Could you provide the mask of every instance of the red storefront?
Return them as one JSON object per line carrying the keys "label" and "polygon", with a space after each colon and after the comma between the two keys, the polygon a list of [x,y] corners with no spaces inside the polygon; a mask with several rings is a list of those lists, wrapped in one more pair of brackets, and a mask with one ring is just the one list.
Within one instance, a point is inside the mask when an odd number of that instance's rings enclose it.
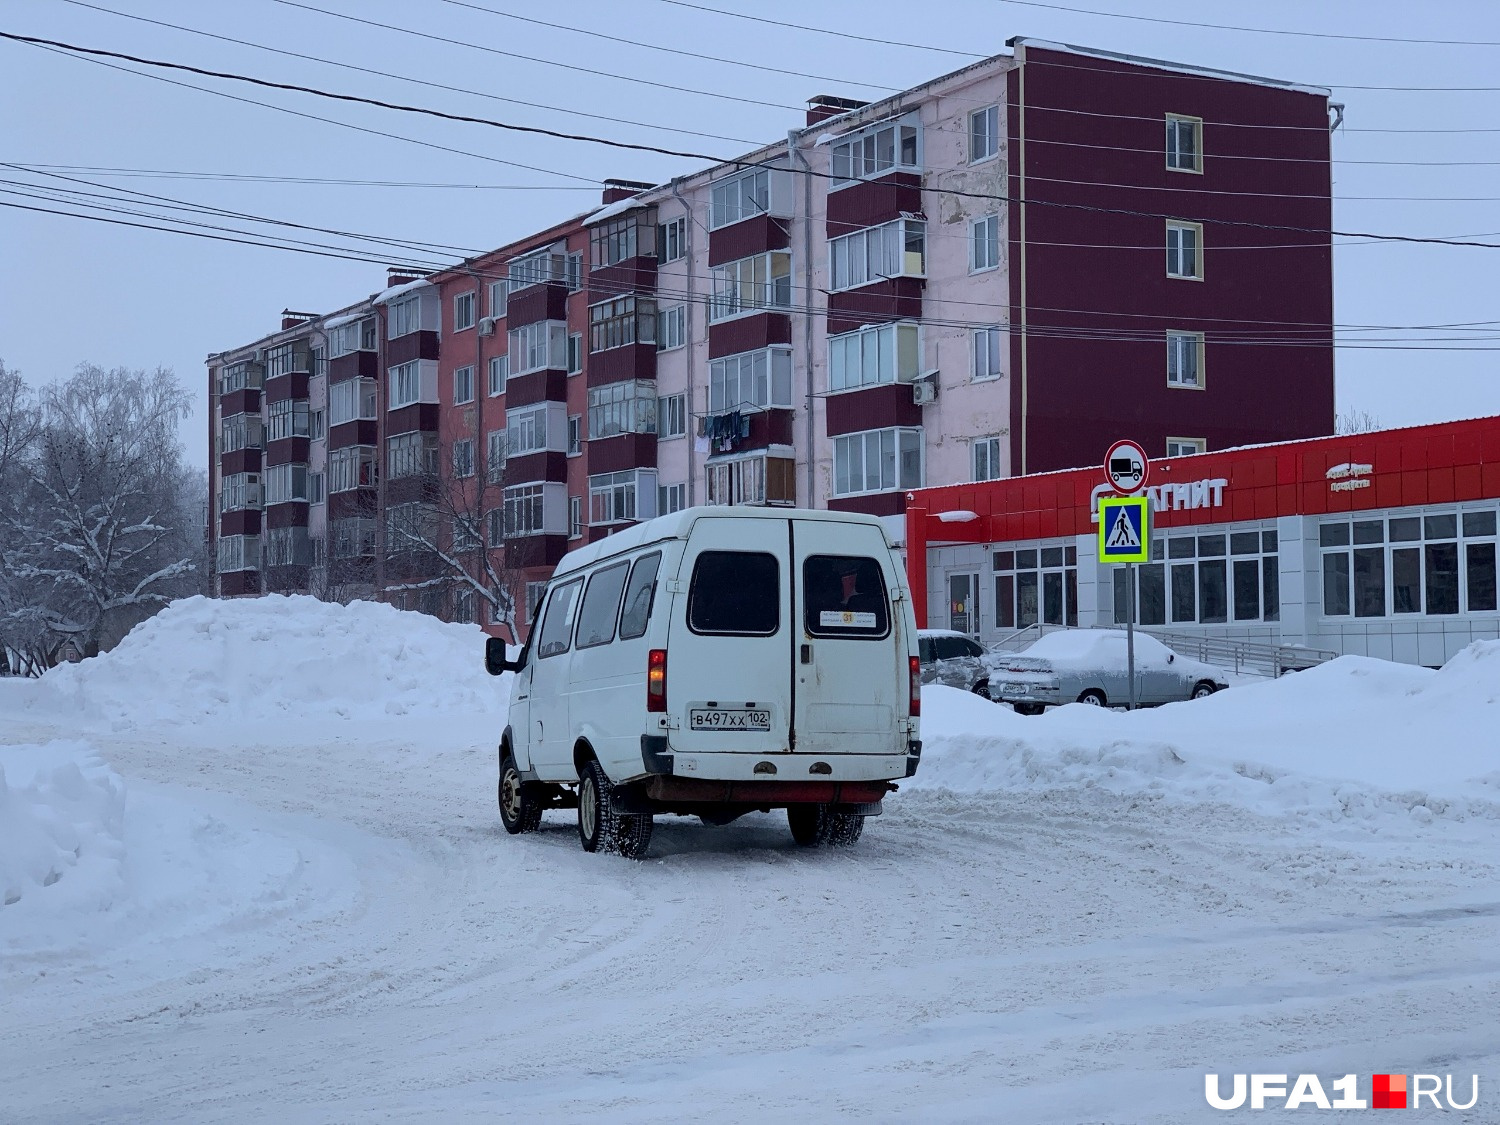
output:
{"label": "red storefront", "polygon": [[[1192,634],[1289,644],[1437,665],[1471,641],[1500,636],[1496,596],[1497,517],[1500,513],[1500,416],[1458,422],[1258,446],[1152,461],[1145,489],[1154,511],[1153,557],[1136,572],[1142,625]],[[1102,467],[919,490],[907,495],[907,561],[919,624],[955,628],[990,642],[1032,625],[1109,625],[1123,619],[1127,571],[1097,561],[1095,504],[1107,492]]]}

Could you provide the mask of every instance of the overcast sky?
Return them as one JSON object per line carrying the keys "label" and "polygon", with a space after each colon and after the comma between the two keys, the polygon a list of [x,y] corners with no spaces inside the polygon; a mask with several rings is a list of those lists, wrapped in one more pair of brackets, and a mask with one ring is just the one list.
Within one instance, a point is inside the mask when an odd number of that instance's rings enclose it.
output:
{"label": "overcast sky", "polygon": [[[947,0],[916,6],[879,0],[765,0],[753,6],[703,0],[704,5],[843,32],[838,36],[759,23],[663,1],[539,3],[530,0],[247,0],[212,5],[184,0],[10,0],[0,8],[0,30],[510,122],[729,157],[802,124],[805,99],[820,92],[872,99],[957,68],[1021,35],[1330,87],[1346,118],[1334,141],[1335,230],[1500,242],[1500,7],[1489,0],[1421,5],[1382,0],[1202,4],[1179,0],[1076,0],[1076,7],[1129,13],[1134,19],[1003,0]],[[382,288],[391,255],[438,263],[499,246],[596,204],[603,177],[661,181],[703,162],[494,130],[153,69],[151,78],[34,46],[0,41],[5,106],[0,161],[34,169],[0,168],[0,203],[77,211],[79,207],[13,193],[130,191],[339,231],[435,246],[389,251],[346,238],[282,228],[284,234],[378,260],[347,261],[0,207],[0,359],[36,384],[65,376],[78,364],[172,368],[199,397],[199,413],[183,431],[191,461],[205,463],[206,354],[244,344],[277,328],[282,308],[324,313]],[[1500,413],[1500,250],[1335,239],[1335,322],[1352,327],[1336,356],[1338,406],[1372,412],[1386,426]],[[218,177],[295,177],[406,183],[411,186],[300,183]],[[516,15],[675,50],[681,55],[526,22]],[[251,47],[109,13],[108,9],[259,45]],[[194,221],[253,230],[258,241],[268,228],[199,214]],[[1359,329],[1354,326],[1469,326],[1421,333]],[[1150,21],[1205,21],[1278,34]],[[912,47],[861,41],[849,36],[917,41]],[[127,177],[121,168],[180,175]],[[162,81],[214,89],[258,105]],[[401,77],[360,73],[329,60]]]}

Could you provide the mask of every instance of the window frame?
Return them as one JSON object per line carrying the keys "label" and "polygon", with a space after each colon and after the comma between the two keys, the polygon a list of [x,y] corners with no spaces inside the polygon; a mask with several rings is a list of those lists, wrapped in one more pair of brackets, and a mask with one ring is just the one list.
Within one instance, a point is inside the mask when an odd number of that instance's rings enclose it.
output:
{"label": "window frame", "polygon": [[[790,345],[773,345],[713,359],[709,364],[709,415],[713,416],[735,412],[748,413],[772,409],[793,409],[795,367]],[[741,397],[731,403],[728,372],[731,365],[735,367],[734,382]],[[757,384],[764,384],[764,403],[757,400]],[[764,360],[764,375],[758,375],[755,369],[757,360]],[[785,399],[778,398],[778,380],[783,384]],[[747,382],[749,386],[748,398],[744,396]]]}
{"label": "window frame", "polygon": [[680,215],[658,224],[657,247],[658,263],[666,263],[679,260],[686,257],[686,215]]}
{"label": "window frame", "polygon": [[674,351],[686,345],[686,307],[683,303],[665,308],[658,306],[658,324],[656,334],[656,344],[658,352]]}
{"label": "window frame", "polygon": [[[827,274],[829,292],[843,292],[901,277],[924,279],[928,276],[927,223],[925,219],[899,218],[828,239]],[[911,270],[909,243],[915,235],[920,242],[920,269]],[[872,257],[879,254],[881,267],[895,265],[894,269],[871,269]],[[872,247],[872,239],[879,237],[880,245]],[[859,272],[853,267],[857,258],[861,264]]]}
{"label": "window frame", "polygon": [[[1004,479],[1006,475],[1000,468],[1002,435],[992,435],[970,439],[970,460],[971,480],[976,483]],[[980,453],[982,449],[986,450],[985,459],[993,470],[992,475],[981,475],[980,463]]]}
{"label": "window frame", "polygon": [[[1166,453],[1167,458],[1200,455],[1206,452],[1206,438],[1170,437],[1165,438]],[[1173,448],[1174,444],[1183,447],[1174,452]]]}
{"label": "window frame", "polygon": [[[923,427],[881,427],[837,436],[833,440],[833,465],[832,496],[838,498],[899,492],[922,487],[925,480],[925,437]],[[839,460],[849,461],[854,441],[860,442],[861,485],[867,484],[869,477],[868,463],[869,445],[872,441],[876,444],[875,457],[880,480],[877,487],[844,488],[840,486]],[[917,455],[916,478],[915,482],[903,479],[903,438],[913,438]],[[884,461],[883,437],[888,434],[892,436],[893,483],[886,483],[883,475]],[[852,476],[846,476],[846,480],[852,483]]]}
{"label": "window frame", "polygon": [[[471,364],[456,368],[453,372],[453,406],[462,405],[474,402],[475,398],[475,366]],[[461,386],[467,386],[467,391],[461,391]],[[460,397],[461,392],[465,397]]]}
{"label": "window frame", "polygon": [[[997,104],[971,111],[968,117],[969,128],[968,139],[968,164],[973,165],[987,162],[998,157],[1000,150],[1000,133],[999,106]],[[976,139],[982,136],[988,139],[989,149],[980,155],[976,155]],[[985,124],[992,124],[994,128],[985,130],[976,130],[976,121],[982,118],[986,118]],[[992,114],[992,122],[988,120]]]}
{"label": "window frame", "polygon": [[[1203,118],[1169,112],[1165,114],[1165,166],[1167,170],[1195,174],[1203,174]],[[1181,161],[1180,139],[1174,135],[1174,127],[1179,130],[1185,125],[1191,125],[1195,142],[1190,164],[1174,163],[1174,158]]]}
{"label": "window frame", "polygon": [[[770,214],[771,204],[771,168],[759,167],[740,171],[712,182],[709,192],[709,231],[717,230],[757,217]],[[763,189],[761,197],[756,196],[756,187]],[[746,188],[750,184],[750,192],[747,199]]]}
{"label": "window frame", "polygon": [[[925,342],[920,321],[901,320],[875,325],[867,325],[853,331],[827,336],[827,368],[828,390],[830,394],[863,389],[873,386],[913,382],[922,375]],[[866,378],[866,362],[872,349],[874,353],[875,378]],[[884,378],[885,354],[881,348],[889,349],[890,377]],[[855,360],[856,381],[850,380],[851,354]]]}
{"label": "window frame", "polygon": [[[1201,332],[1167,329],[1166,333],[1167,351],[1166,378],[1168,387],[1173,389],[1194,390],[1206,390],[1206,334]],[[1174,379],[1174,365],[1181,354],[1181,340],[1192,340],[1195,344],[1195,361],[1194,382],[1189,382],[1182,380],[1180,370]]]}
{"label": "window frame", "polygon": [[658,441],[673,439],[686,436],[688,417],[686,392],[678,392],[674,394],[658,395],[657,424]]}
{"label": "window frame", "polygon": [[[969,271],[971,275],[999,270],[1001,262],[1001,242],[998,212],[971,220],[969,226]],[[983,239],[987,261],[980,263],[981,228],[993,227],[993,238],[987,236]]]}
{"label": "window frame", "polygon": [[[761,252],[711,267],[711,289],[709,299],[709,323],[719,323],[763,312],[790,309],[792,305],[794,262],[790,249]],[[785,262],[785,272],[775,272],[779,259]],[[756,263],[764,263],[760,278],[756,276]],[[740,275],[747,271],[751,275],[747,278]]]}
{"label": "window frame", "polygon": [[[1203,224],[1184,220],[1169,219],[1165,221],[1166,260],[1166,276],[1175,279],[1197,281],[1204,281],[1203,242]],[[1174,232],[1180,236],[1184,231],[1193,235],[1193,245],[1191,263],[1186,263],[1191,272],[1181,272],[1184,252],[1180,244],[1174,248],[1173,243]]]}
{"label": "window frame", "polygon": [[452,299],[452,329],[455,333],[472,329],[477,325],[478,302],[478,289],[471,289],[454,295]]}
{"label": "window frame", "polygon": [[[896,172],[919,174],[923,171],[924,147],[923,129],[918,110],[890,119],[874,123],[837,138],[830,146],[830,193],[858,183],[877,179]],[[890,163],[882,163],[885,155],[881,138],[888,131],[891,135],[889,149]],[[911,130],[911,161],[906,160],[906,137],[902,134]]]}

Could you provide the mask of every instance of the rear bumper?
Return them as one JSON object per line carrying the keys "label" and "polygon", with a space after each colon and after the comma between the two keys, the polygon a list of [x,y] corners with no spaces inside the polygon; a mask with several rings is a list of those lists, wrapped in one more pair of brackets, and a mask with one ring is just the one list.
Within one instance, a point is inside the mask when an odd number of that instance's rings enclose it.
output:
{"label": "rear bumper", "polygon": [[906,754],[878,755],[867,754],[749,753],[674,753],[669,750],[665,736],[643,735],[641,741],[643,774],[650,778],[666,777],[717,784],[725,783],[786,784],[814,783],[824,785],[847,783],[882,782],[913,776],[921,751],[921,741],[909,741]]}
{"label": "rear bumper", "polygon": [[802,780],[794,781],[733,781],[671,776],[655,776],[641,784],[641,790],[648,799],[668,806],[691,805],[773,807],[791,804],[825,803],[855,806],[877,806],[894,786],[888,781],[838,782]]}

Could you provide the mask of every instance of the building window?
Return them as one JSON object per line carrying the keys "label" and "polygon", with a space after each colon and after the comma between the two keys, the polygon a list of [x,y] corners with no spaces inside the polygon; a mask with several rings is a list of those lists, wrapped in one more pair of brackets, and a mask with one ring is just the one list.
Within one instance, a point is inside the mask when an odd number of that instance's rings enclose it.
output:
{"label": "building window", "polygon": [[265,493],[265,504],[273,504],[308,500],[308,466],[304,464],[281,464],[267,468],[264,475]]}
{"label": "building window", "polygon": [[332,528],[333,556],[340,559],[373,556],[375,548],[376,526],[374,520],[369,518],[348,518],[333,521]]}
{"label": "building window", "polygon": [[996,155],[999,150],[999,121],[998,106],[992,106],[969,113],[969,160],[971,164],[986,160]]}
{"label": "building window", "polygon": [[742,172],[714,183],[711,188],[710,213],[710,229],[717,229],[759,215],[768,213],[770,206],[770,169],[763,168]]}
{"label": "building window", "polygon": [[1494,511],[1476,511],[1451,513],[1330,521],[1320,525],[1324,616],[1370,617],[1416,615],[1445,616],[1468,612],[1493,611],[1496,607],[1496,519]]}
{"label": "building window", "polygon": [[638,380],[617,382],[588,390],[588,422],[591,440],[599,440],[626,433],[655,433],[657,425],[656,408],[655,381]]}
{"label": "building window", "polygon": [[664,263],[684,258],[686,251],[686,216],[680,216],[658,226],[658,253],[659,261]]}
{"label": "building window", "polygon": [[307,371],[310,366],[310,354],[305,344],[300,342],[293,342],[274,346],[266,351],[266,379],[285,375],[295,371]]}
{"label": "building window", "polygon": [[972,329],[971,340],[972,378],[977,381],[997,378],[1003,374],[1001,363],[1001,352],[1004,329],[999,326]]}
{"label": "building window", "polygon": [[974,440],[971,445],[972,480],[979,482],[1001,479],[1005,474],[1001,464],[1002,447],[1000,437],[988,437]]}
{"label": "building window", "polygon": [[541,321],[510,331],[509,337],[510,376],[514,376],[545,369],[567,370],[567,327],[564,321]]}
{"label": "building window", "polygon": [[413,294],[400,300],[391,303],[388,309],[388,339],[395,339],[419,331],[421,327],[421,303],[419,295]]}
{"label": "building window", "polygon": [[219,509],[221,513],[249,508],[260,508],[262,501],[261,481],[259,473],[239,473],[225,476],[222,480],[219,498]]}
{"label": "building window", "polygon": [[1202,333],[1190,333],[1167,331],[1167,382],[1170,387],[1203,388],[1203,365],[1205,338]]}
{"label": "building window", "polygon": [[829,337],[829,390],[837,391],[884,383],[912,381],[921,374],[921,343],[919,326],[914,323],[893,323]]}
{"label": "building window", "polygon": [[348,380],[334,384],[329,389],[329,422],[335,426],[358,420],[371,420],[376,418],[376,380],[367,378]]}
{"label": "building window", "polygon": [[492,430],[487,436],[486,460],[487,478],[490,483],[500,483],[503,479],[507,453],[506,440],[506,430]]}
{"label": "building window", "polygon": [[566,281],[566,254],[548,249],[531,253],[512,261],[507,269],[509,291],[514,292],[535,284]]}
{"label": "building window", "polygon": [[309,473],[308,480],[308,499],[311,504],[321,504],[325,502],[324,473]]}
{"label": "building window", "polygon": [[651,208],[641,208],[631,213],[590,229],[593,270],[639,257],[654,255],[655,211]]}
{"label": "building window", "polygon": [[834,188],[896,170],[920,171],[920,123],[914,113],[894,122],[884,123],[839,141],[832,146],[831,165]]}
{"label": "building window", "polygon": [[235,535],[219,537],[217,547],[217,565],[220,573],[225,573],[260,569],[260,544],[258,536]]}
{"label": "building window", "polygon": [[219,377],[219,391],[222,396],[248,388],[255,389],[261,388],[263,383],[264,364],[253,361],[243,361],[223,367]]}
{"label": "building window", "polygon": [[543,451],[565,452],[566,404],[558,402],[544,402],[508,411],[506,421],[506,442],[507,456],[512,458]]}
{"label": "building window", "polygon": [[581,538],[583,533],[583,523],[582,496],[570,496],[568,500],[569,506],[569,528],[568,535],[569,539]]}
{"label": "building window", "polygon": [[436,544],[437,513],[431,505],[421,502],[409,502],[388,507],[385,512],[385,548],[388,553],[397,553],[409,551],[430,549]]}
{"label": "building window", "polygon": [[502,547],[504,543],[504,508],[493,508],[486,514],[486,540],[488,547],[493,549]]}
{"label": "building window", "polygon": [[570,375],[581,373],[582,369],[582,334],[569,334],[567,342],[566,372]]}
{"label": "building window", "polygon": [[657,416],[659,438],[664,439],[685,436],[687,427],[686,393],[659,397]]}
{"label": "building window", "polygon": [[713,292],[710,316],[711,320],[718,321],[756,310],[768,308],[790,308],[792,298],[792,266],[790,252],[776,251],[747,258],[714,267],[712,271]]}
{"label": "building window", "polygon": [[793,505],[796,501],[795,461],[792,457],[757,454],[732,460],[710,462],[705,468],[707,505]]}
{"label": "building window", "polygon": [[471,365],[455,369],[453,380],[453,405],[458,405],[472,402],[474,398],[474,380],[475,368]]}
{"label": "building window", "polygon": [[288,526],[268,530],[262,550],[262,564],[266,567],[291,566],[309,566],[312,561],[312,548],[307,528],[299,526]]}
{"label": "building window", "polygon": [[351,321],[328,329],[329,341],[329,353],[331,357],[338,357],[360,351],[376,351],[376,321],[372,317]]}
{"label": "building window", "polygon": [[[1161,626],[1170,623],[1214,624],[1250,621],[1279,621],[1279,560],[1276,530],[1231,527],[1202,534],[1160,534],[1152,537],[1151,562],[1137,565],[1137,624]],[[1128,612],[1129,568],[1117,567],[1114,574],[1114,622],[1123,625]]]}
{"label": "building window", "polygon": [[362,445],[346,447],[331,451],[328,456],[328,490],[330,494],[360,488],[374,487],[376,483],[376,451],[374,446]]}
{"label": "building window", "polygon": [[922,487],[923,479],[922,429],[917,428],[890,428],[841,436],[834,439],[834,496],[842,496]]}
{"label": "building window", "polygon": [[309,418],[308,435],[311,440],[320,440],[326,437],[326,421],[327,417],[326,410],[320,409],[310,411]]}
{"label": "building window", "polygon": [[1166,165],[1169,169],[1192,172],[1202,172],[1201,145],[1202,118],[1166,114]]}
{"label": "building window", "polygon": [[297,436],[306,437],[309,433],[309,404],[305,401],[282,400],[268,404],[268,414],[266,426],[266,437],[269,442]]}
{"label": "building window", "polygon": [[503,502],[505,538],[543,534],[562,535],[566,533],[566,485],[561,483],[533,483],[505,489]]}
{"label": "building window", "polygon": [[453,469],[455,478],[465,478],[475,475],[474,447],[472,439],[465,439],[453,442],[452,451]]}
{"label": "building window", "polygon": [[570,294],[581,290],[583,283],[583,251],[575,251],[567,254],[565,262],[565,287]]}
{"label": "building window", "polygon": [[234,452],[246,448],[262,448],[264,444],[264,424],[258,414],[241,413],[224,419],[221,426],[221,438],[220,453]]}
{"label": "building window", "polygon": [[414,360],[389,369],[389,396],[388,410],[395,410],[414,404],[423,399],[423,380],[422,361]]}
{"label": "building window", "polygon": [[506,280],[498,280],[488,283],[488,315],[493,318],[502,318],[507,314],[509,286]]}
{"label": "building window", "polygon": [[660,310],[658,316],[657,345],[659,351],[666,351],[681,347],[685,342],[685,320],[686,306],[678,305]]}
{"label": "building window", "polygon": [[1200,224],[1169,220],[1166,224],[1167,276],[1189,279],[1201,279],[1200,249],[1202,242],[1202,228]]}
{"label": "building window", "polygon": [[667,485],[660,485],[658,489],[658,515],[665,515],[683,510],[686,506],[686,482]]}
{"label": "building window", "polygon": [[488,394],[492,397],[504,393],[506,382],[509,376],[509,358],[508,354],[491,357],[488,363]]}
{"label": "building window", "polygon": [[654,300],[628,295],[590,306],[590,351],[597,352],[636,343],[655,343],[656,309]]}
{"label": "building window", "polygon": [[999,222],[998,215],[991,215],[972,222],[970,232],[970,273],[996,269],[1000,263],[1000,255]]}
{"label": "building window", "polygon": [[709,413],[714,415],[750,409],[791,408],[792,359],[790,349],[783,347],[773,347],[726,357],[710,362]]}
{"label": "building window", "polygon": [[474,290],[454,296],[453,302],[453,327],[455,332],[469,329],[474,327],[476,319],[476,310],[477,294]]}
{"label": "building window", "polygon": [[399,479],[416,476],[429,476],[437,474],[438,440],[435,433],[414,431],[393,436],[387,439],[386,471],[388,479]]}
{"label": "building window", "polygon": [[582,454],[582,415],[577,415],[567,415],[566,449],[567,457],[578,456]]}
{"label": "building window", "polygon": [[898,276],[925,277],[925,221],[916,219],[900,219],[829,240],[830,268],[830,288],[835,291],[852,288]]}
{"label": "building window", "polygon": [[656,515],[657,489],[656,470],[632,469],[632,470],[589,476],[590,502],[589,523],[594,526],[649,519]]}
{"label": "building window", "polygon": [[1174,438],[1168,437],[1166,441],[1166,457],[1174,457],[1194,455],[1203,453],[1206,448],[1206,438]]}
{"label": "building window", "polygon": [[1077,624],[1077,549],[1075,545],[1053,541],[993,552],[992,558],[995,598],[995,626],[1001,629],[1027,628],[1038,623],[1073,626]]}

